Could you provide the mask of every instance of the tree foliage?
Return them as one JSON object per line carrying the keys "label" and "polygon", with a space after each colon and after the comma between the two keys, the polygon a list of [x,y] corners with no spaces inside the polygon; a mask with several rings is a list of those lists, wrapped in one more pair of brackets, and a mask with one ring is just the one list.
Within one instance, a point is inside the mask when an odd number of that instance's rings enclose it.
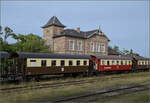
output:
{"label": "tree foliage", "polygon": [[44,40],[40,37],[34,34],[31,33],[27,35],[23,35],[21,34],[13,36],[15,37],[15,40],[16,38],[18,42],[14,44],[13,45],[13,49],[14,47],[15,51],[24,52],[49,52],[48,48],[50,47],[46,46]]}
{"label": "tree foliage", "polygon": [[[5,27],[4,30],[4,35],[2,32],[2,28],[0,25],[0,34],[1,32],[0,39],[1,37],[0,44],[0,51],[4,51],[11,52],[11,51],[18,52],[50,52],[49,49],[49,47],[45,45],[44,39],[43,39],[39,36],[35,34],[30,33],[30,34],[25,35],[21,34],[15,35],[17,34],[13,33],[13,30],[8,27]],[[17,42],[13,44],[9,44],[7,41],[8,36],[9,37],[11,37],[17,41]],[[2,36],[3,34],[3,38]]]}
{"label": "tree foliage", "polygon": [[121,54],[122,55],[124,55],[133,54],[133,50],[131,48],[130,51],[124,48],[122,49],[124,50],[120,50],[118,46],[115,45],[112,49],[117,52]]}
{"label": "tree foliage", "polygon": [[120,51],[119,52],[119,47],[118,46],[114,46],[113,49],[115,51],[119,53]]}

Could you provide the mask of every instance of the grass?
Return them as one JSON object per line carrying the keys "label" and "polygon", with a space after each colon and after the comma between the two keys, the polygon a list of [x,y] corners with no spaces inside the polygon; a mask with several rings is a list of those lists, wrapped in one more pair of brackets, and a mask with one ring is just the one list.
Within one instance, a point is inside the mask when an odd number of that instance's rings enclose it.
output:
{"label": "grass", "polygon": [[[35,90],[22,91],[10,93],[6,93],[0,94],[0,103],[18,103],[32,101],[36,102],[39,101],[52,101],[56,99],[57,98],[70,96],[79,94],[84,93],[91,92],[98,89],[103,88],[110,87],[118,85],[122,85],[134,83],[149,83],[150,79],[150,77],[146,76],[145,77],[142,75],[147,75],[150,73],[145,72],[143,73],[121,74],[117,75],[118,76],[129,76],[128,78],[124,78],[110,79],[114,76],[116,76],[116,75],[112,75],[102,77],[104,78],[99,77],[95,77],[83,78],[81,79],[86,79],[87,81],[91,79],[92,78],[99,78],[99,81],[92,83],[87,83],[80,85],[62,86],[58,88],[54,89],[55,88],[50,88]],[[62,80],[54,80],[49,82],[58,82]],[[73,79],[65,79],[67,80],[63,80],[64,81],[69,81]],[[81,78],[76,78],[76,80],[79,80]],[[106,78],[108,78],[108,80],[103,80]],[[47,83],[48,81],[46,82],[40,82],[43,83]]]}
{"label": "grass", "polygon": [[[34,81],[30,82],[21,82],[18,84],[19,83],[15,84],[0,84],[0,88],[7,88],[18,87],[29,86],[33,86],[41,84],[52,83],[64,82],[78,80],[89,80],[95,78],[95,79],[99,79],[100,78],[101,79],[103,77],[95,76],[94,77],[90,77],[78,78],[72,78],[60,79],[52,80],[37,82]],[[129,76],[127,77],[132,76],[139,76],[146,75],[150,74],[150,72],[142,72],[138,73],[134,73],[122,74],[114,74],[102,76],[105,78],[111,78],[117,76],[123,77],[126,76],[124,77]]]}
{"label": "grass", "polygon": [[109,97],[106,99],[100,99],[96,102],[101,103],[149,103],[150,101],[150,91],[149,90],[147,91],[142,91],[129,94],[122,95],[113,97]]}

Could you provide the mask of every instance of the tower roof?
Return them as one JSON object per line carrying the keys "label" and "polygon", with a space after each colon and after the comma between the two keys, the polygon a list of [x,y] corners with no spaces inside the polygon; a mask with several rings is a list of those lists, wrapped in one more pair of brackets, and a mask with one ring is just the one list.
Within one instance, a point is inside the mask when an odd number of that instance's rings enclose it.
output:
{"label": "tower roof", "polygon": [[54,25],[54,26],[65,27],[65,25],[64,25],[60,22],[56,16],[51,17],[53,18],[49,18],[51,19],[47,22],[48,23],[41,27],[43,28]]}

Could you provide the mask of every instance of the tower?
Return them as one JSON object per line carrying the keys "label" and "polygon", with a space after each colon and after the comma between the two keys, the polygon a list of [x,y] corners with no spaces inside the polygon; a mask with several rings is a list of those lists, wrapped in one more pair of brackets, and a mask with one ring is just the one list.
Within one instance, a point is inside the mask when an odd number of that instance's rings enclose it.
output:
{"label": "tower", "polygon": [[51,50],[53,53],[54,49],[53,36],[53,35],[57,34],[61,34],[60,33],[65,27],[65,25],[64,25],[58,20],[56,16],[54,16],[51,18],[50,19],[44,26],[42,26],[43,29],[44,39],[46,43],[46,46],[47,44],[50,48],[50,52]]}

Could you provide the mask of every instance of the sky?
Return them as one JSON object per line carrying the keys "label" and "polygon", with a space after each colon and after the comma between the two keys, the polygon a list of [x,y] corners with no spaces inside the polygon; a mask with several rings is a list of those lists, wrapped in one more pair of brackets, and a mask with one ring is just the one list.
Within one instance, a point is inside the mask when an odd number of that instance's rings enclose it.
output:
{"label": "sky", "polygon": [[[106,34],[111,41],[109,43],[110,46],[115,46],[115,45],[119,46],[120,50],[124,48],[129,50],[132,48],[134,53],[135,52],[136,52],[143,56],[148,57],[150,57],[150,44],[149,21],[150,17],[149,10],[150,8],[149,1],[1,1],[1,7],[0,24],[3,28],[6,26],[10,27],[16,34],[27,34],[31,33],[36,34],[42,37],[43,37],[43,32],[41,26],[42,26],[47,23],[49,19],[53,16],[57,16],[57,17],[61,22],[62,23],[67,26],[66,28],[76,29],[78,26],[83,31],[89,31],[94,29],[98,29],[100,25],[102,31]],[[13,43],[16,41],[10,38],[8,39],[9,43]]]}

